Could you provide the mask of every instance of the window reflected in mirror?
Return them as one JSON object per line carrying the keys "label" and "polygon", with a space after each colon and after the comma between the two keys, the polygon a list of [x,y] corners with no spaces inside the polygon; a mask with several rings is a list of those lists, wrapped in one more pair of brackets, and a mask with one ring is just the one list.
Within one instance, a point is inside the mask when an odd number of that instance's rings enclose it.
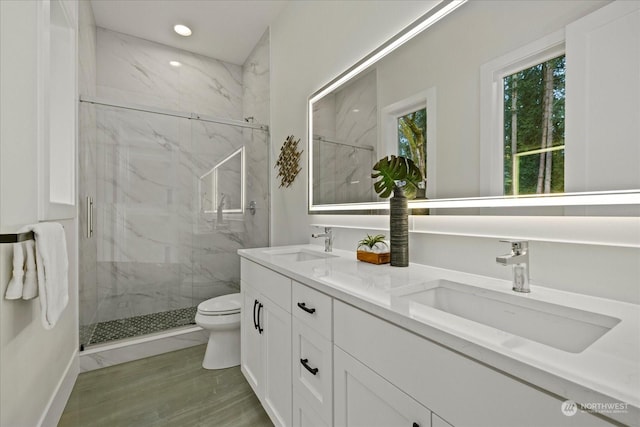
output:
{"label": "window reflected in mirror", "polygon": [[418,110],[399,116],[397,120],[398,140],[398,155],[403,157],[410,158],[416,165],[420,171],[423,178],[420,189],[423,194],[418,194],[417,197],[424,197],[424,191],[426,188],[427,166],[427,114],[426,107]]}
{"label": "window reflected in mirror", "polygon": [[565,54],[557,57],[509,75],[503,78],[504,96],[503,102],[504,124],[504,195],[564,193],[564,165],[565,141],[564,134],[565,112]]}

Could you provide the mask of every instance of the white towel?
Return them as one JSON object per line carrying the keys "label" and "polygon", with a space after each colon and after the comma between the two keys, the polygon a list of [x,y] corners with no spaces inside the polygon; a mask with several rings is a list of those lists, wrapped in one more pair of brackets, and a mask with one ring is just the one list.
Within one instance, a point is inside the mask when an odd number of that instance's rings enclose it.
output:
{"label": "white towel", "polygon": [[53,328],[60,317],[69,300],[68,291],[68,259],[65,234],[62,225],[55,223],[39,223],[31,226],[35,234],[38,287],[43,325],[47,329]]}
{"label": "white towel", "polygon": [[13,243],[13,274],[6,291],[5,298],[10,300],[22,298],[24,277],[24,257],[22,243]]}
{"label": "white towel", "polygon": [[29,240],[23,243],[26,254],[26,269],[24,277],[24,283],[22,291],[22,298],[26,300],[32,299],[38,296],[38,285],[36,265],[36,261],[35,244],[34,240]]}
{"label": "white towel", "polygon": [[40,295],[41,316],[43,325],[47,330],[53,328],[60,317],[68,302],[68,258],[66,244],[66,239],[63,227],[57,223],[39,223],[21,228],[18,233],[33,231],[35,235],[35,243],[33,240],[14,244],[13,269],[13,276],[9,284],[5,295],[5,299],[32,299]]}

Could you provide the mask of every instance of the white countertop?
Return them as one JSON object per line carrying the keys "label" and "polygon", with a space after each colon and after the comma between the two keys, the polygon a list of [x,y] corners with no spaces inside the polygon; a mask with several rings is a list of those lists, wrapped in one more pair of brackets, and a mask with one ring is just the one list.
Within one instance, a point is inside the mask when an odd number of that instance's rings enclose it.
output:
{"label": "white countertop", "polygon": [[[290,250],[301,248],[307,251],[322,252],[322,248],[315,245],[297,245],[277,248],[242,249],[237,252],[245,258],[384,319],[415,333],[499,370],[563,397],[584,404],[620,402],[627,404],[623,410],[602,413],[606,416],[627,424],[636,425],[640,423],[640,306],[623,302],[551,289],[531,282],[531,294],[515,294],[509,281],[416,264],[404,268],[373,264],[357,261],[355,251],[333,250],[335,257],[294,262],[276,254],[280,248]],[[567,352],[435,309],[422,312],[412,310],[407,302],[396,297],[399,289],[423,284],[438,279],[451,280],[506,294],[578,309],[620,319],[619,323],[580,353]]]}

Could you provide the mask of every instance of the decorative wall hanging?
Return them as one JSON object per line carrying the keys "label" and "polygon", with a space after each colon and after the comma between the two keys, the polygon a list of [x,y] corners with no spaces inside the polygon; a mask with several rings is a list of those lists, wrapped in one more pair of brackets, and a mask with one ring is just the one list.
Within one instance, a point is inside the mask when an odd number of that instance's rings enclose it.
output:
{"label": "decorative wall hanging", "polygon": [[286,138],[286,140],[281,148],[279,157],[274,167],[279,168],[278,177],[281,183],[279,187],[289,187],[297,175],[302,170],[299,166],[299,161],[302,151],[298,151],[298,145],[300,139],[295,140],[295,136],[291,135]]}

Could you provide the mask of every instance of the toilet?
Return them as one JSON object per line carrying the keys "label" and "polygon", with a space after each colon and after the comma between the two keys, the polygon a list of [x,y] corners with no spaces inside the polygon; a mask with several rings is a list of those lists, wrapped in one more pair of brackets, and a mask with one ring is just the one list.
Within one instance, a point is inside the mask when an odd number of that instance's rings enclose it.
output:
{"label": "toilet", "polygon": [[209,332],[209,338],[202,366],[206,369],[222,369],[240,365],[240,346],[241,296],[239,292],[209,299],[199,304],[195,320],[196,324]]}

